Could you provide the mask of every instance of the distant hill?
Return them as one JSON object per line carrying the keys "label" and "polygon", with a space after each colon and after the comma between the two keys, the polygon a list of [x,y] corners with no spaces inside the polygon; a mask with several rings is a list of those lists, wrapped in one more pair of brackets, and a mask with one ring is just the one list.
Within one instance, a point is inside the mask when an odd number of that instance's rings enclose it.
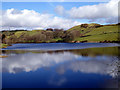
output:
{"label": "distant hill", "polygon": [[68,42],[72,43],[83,42],[102,42],[106,43],[113,42],[120,42],[119,36],[120,32],[118,28],[119,28],[120,25],[119,24],[103,25],[98,24],[94,23],[90,23],[92,24],[83,24],[76,26],[73,27],[65,31],[62,29],[56,29],[54,30],[50,28],[51,29],[43,30],[35,30],[29,31],[25,30],[13,31],[1,31],[0,37],[2,41],[0,41],[6,44],[21,43],[44,43],[42,42],[46,43],[59,42]]}

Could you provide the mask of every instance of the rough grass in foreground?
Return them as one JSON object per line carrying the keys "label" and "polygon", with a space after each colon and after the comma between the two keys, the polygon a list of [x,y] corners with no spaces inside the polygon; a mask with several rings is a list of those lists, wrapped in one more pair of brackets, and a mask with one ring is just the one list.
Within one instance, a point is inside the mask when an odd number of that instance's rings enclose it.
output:
{"label": "rough grass in foreground", "polygon": [[7,48],[8,44],[2,44],[4,43],[0,44],[0,48]]}

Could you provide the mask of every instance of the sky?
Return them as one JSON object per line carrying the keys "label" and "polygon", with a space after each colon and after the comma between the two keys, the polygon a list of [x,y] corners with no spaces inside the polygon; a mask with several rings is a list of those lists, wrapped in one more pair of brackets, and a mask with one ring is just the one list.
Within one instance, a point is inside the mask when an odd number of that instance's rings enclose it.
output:
{"label": "sky", "polygon": [[[74,26],[79,25],[85,23],[91,23],[108,24],[117,23],[118,21],[118,1],[120,0],[111,0],[107,2],[63,2],[65,1],[61,2],[3,2],[2,5],[2,14],[0,17],[0,18],[2,22],[1,27],[2,25],[2,29],[31,29],[29,30],[37,29],[56,28],[61,28],[66,30]],[[1,14],[1,10],[0,12]]]}

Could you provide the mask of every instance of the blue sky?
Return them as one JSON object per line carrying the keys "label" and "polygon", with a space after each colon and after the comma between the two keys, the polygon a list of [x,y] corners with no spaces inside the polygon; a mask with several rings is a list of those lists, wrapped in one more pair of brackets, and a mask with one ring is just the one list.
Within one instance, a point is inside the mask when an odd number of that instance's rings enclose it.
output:
{"label": "blue sky", "polygon": [[[41,28],[45,28],[49,27],[54,28],[62,28],[62,27],[66,29],[79,24],[86,23],[98,23],[102,24],[113,23],[117,22],[115,21],[116,15],[115,17],[114,12],[117,16],[116,11],[118,10],[112,10],[117,7],[115,2],[115,5],[114,2],[118,0],[111,0],[111,3],[110,1],[108,2],[3,2],[2,5],[2,10],[4,11],[3,16],[3,27],[12,27],[14,28],[22,27]],[[30,23],[32,17],[33,19],[34,24],[32,23]],[[20,13],[17,13],[16,10],[19,10]],[[34,25],[38,23],[40,23],[40,25]],[[111,20],[111,18],[114,18],[114,20]],[[13,12],[15,13],[17,14],[13,14]],[[44,22],[48,22],[47,24]],[[24,18],[23,19],[23,20],[20,19]],[[44,18],[45,20],[42,19]],[[110,6],[110,10],[109,8]],[[27,16],[26,14],[27,12]],[[38,14],[39,12],[39,16]],[[27,26],[26,24],[27,22]],[[28,11],[25,11],[26,10]],[[16,24],[16,27],[15,26]]]}
{"label": "blue sky", "polygon": [[2,9],[5,10],[13,8],[16,9],[21,10],[25,9],[34,10],[41,13],[51,13],[55,14],[54,10],[56,6],[61,5],[67,10],[71,9],[73,7],[77,7],[89,5],[96,5],[100,3],[101,2],[3,2],[2,5]]}

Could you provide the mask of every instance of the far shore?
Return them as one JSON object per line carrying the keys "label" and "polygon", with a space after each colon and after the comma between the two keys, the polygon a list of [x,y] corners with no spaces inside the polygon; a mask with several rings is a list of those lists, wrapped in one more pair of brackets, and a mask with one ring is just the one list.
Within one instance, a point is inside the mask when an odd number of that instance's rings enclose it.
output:
{"label": "far shore", "polygon": [[9,31],[9,30],[2,31],[0,32],[0,36],[2,44],[1,44],[0,48],[8,48],[6,47],[13,45],[11,44],[24,43],[120,43],[119,37],[120,31],[119,32],[118,28],[120,25],[120,23],[116,24],[105,25],[101,25],[96,23],[92,23],[90,24],[83,24],[75,26],[67,30],[59,29],[48,28],[45,30],[31,30],[33,31],[27,30],[13,30]]}

